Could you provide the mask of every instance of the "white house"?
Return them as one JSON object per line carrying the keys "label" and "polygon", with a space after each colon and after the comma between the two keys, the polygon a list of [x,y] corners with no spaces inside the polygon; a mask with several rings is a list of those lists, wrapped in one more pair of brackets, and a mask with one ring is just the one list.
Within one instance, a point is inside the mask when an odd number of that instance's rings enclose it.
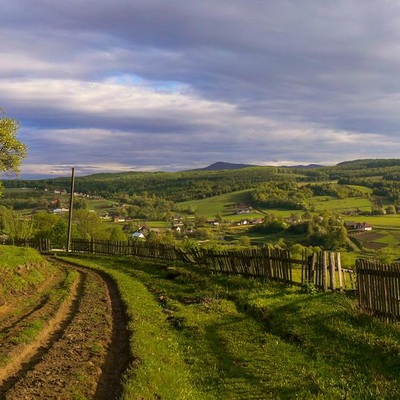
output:
{"label": "white house", "polygon": [[141,232],[134,232],[132,235],[133,238],[140,239],[145,239],[145,237],[143,233]]}

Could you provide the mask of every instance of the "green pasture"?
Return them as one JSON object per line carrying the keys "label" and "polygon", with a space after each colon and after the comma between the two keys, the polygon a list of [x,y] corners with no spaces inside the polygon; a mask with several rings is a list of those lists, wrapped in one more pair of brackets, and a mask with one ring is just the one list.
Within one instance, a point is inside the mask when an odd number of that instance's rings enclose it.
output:
{"label": "green pasture", "polygon": [[355,189],[363,193],[363,194],[368,196],[371,195],[373,190],[370,188],[364,186],[356,185],[345,185],[351,188]]}
{"label": "green pasture", "polygon": [[218,213],[223,215],[228,213],[230,214],[234,211],[237,204],[248,204],[249,195],[253,189],[248,189],[244,190],[220,195],[204,199],[190,201],[179,203],[180,208],[187,208],[191,207],[192,209],[197,210],[199,214],[209,217],[215,217]]}
{"label": "green pasture", "polygon": [[361,216],[349,217],[348,220],[370,223],[373,227],[373,229],[379,228],[386,229],[390,228],[395,229],[400,229],[400,214],[389,214],[391,215],[375,216]]}
{"label": "green pasture", "polygon": [[355,211],[357,208],[363,211],[371,211],[371,203],[370,199],[363,197],[340,199],[334,198],[330,196],[315,196],[309,200],[309,206],[314,208],[316,212],[328,211],[337,213],[341,213],[351,211]]}

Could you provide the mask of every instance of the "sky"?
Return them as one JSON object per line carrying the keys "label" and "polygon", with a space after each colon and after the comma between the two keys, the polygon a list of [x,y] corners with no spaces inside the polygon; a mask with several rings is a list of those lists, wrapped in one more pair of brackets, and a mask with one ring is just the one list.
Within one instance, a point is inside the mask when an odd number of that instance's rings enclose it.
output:
{"label": "sky", "polygon": [[333,164],[343,161],[366,158],[400,158],[400,2],[384,0],[105,0],[0,0],[0,107],[20,124],[17,138],[28,146],[28,155],[21,165],[21,178],[53,177],[69,175],[73,166],[79,176],[103,172],[146,171],[177,171],[204,167],[217,161],[262,165]]}

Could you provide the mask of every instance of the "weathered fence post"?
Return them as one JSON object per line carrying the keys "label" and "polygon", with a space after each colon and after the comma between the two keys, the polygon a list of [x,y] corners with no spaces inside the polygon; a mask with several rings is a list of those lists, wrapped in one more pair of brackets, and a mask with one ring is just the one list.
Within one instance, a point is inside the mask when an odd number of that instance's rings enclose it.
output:
{"label": "weathered fence post", "polygon": [[330,277],[331,284],[330,286],[332,291],[335,291],[336,289],[336,285],[335,266],[335,254],[334,252],[330,252],[329,255]]}
{"label": "weathered fence post", "polygon": [[324,292],[326,292],[328,288],[327,285],[327,253],[328,252],[324,251],[321,253],[322,259],[321,265],[322,267],[322,287]]}
{"label": "weathered fence post", "polygon": [[339,289],[342,293],[343,289],[343,282],[342,275],[341,260],[341,256],[340,252],[337,252],[336,255],[336,262],[338,273],[338,277]]}

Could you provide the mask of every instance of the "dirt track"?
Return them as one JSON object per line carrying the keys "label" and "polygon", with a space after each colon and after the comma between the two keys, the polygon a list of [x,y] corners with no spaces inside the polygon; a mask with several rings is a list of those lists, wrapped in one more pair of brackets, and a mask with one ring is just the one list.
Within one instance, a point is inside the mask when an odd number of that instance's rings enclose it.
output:
{"label": "dirt track", "polygon": [[[6,305],[0,308],[0,399],[63,399],[116,399],[121,391],[120,379],[129,362],[128,339],[124,315],[115,286],[109,278],[94,271],[57,262],[59,274],[49,278],[39,293],[19,300],[16,304],[10,306]],[[30,339],[28,332],[36,327],[38,332]],[[65,294],[61,300],[56,293],[63,288]],[[69,284],[65,283],[69,276]]]}

